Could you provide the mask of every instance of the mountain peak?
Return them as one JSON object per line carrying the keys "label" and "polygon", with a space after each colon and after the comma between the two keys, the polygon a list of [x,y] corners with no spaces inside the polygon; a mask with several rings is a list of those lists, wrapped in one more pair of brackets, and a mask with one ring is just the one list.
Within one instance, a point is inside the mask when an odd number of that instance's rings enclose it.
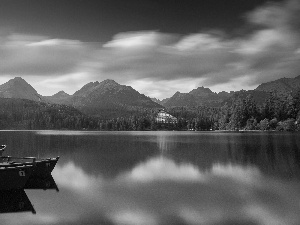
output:
{"label": "mountain peak", "polygon": [[95,82],[90,82],[86,84],[79,90],[74,93],[74,96],[83,96],[91,92],[92,89],[99,85],[99,82],[97,81]]}
{"label": "mountain peak", "polygon": [[191,91],[189,93],[195,96],[199,96],[200,98],[200,96],[205,97],[209,95],[216,94],[214,93],[208,88],[206,88],[202,86],[203,87],[199,87],[196,89],[194,89]]}
{"label": "mountain peak", "polygon": [[99,84],[114,84],[115,86],[115,84],[119,85],[117,82],[111,79],[107,79],[103,81]]}
{"label": "mountain peak", "polygon": [[10,80],[21,81],[26,81],[21,77],[15,77],[12,79]]}
{"label": "mountain peak", "polygon": [[40,101],[40,97],[35,89],[22,78],[20,77],[16,77],[1,85],[0,86],[0,97],[9,98],[15,98],[28,99],[36,101]]}
{"label": "mountain peak", "polygon": [[7,82],[8,84],[12,84],[17,83],[24,85],[30,85],[21,77],[16,77],[12,79]]}
{"label": "mountain peak", "polygon": [[114,81],[115,80],[109,79],[107,79],[99,83],[98,87],[110,88],[114,88],[122,86],[123,86],[125,85],[121,85]]}
{"label": "mountain peak", "polygon": [[65,92],[63,90],[61,91],[60,91],[52,96],[53,97],[66,97],[71,96]]}

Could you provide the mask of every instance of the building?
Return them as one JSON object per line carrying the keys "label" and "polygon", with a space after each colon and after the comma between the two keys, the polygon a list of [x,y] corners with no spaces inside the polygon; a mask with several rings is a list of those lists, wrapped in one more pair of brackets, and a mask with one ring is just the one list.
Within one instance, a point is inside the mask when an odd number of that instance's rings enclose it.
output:
{"label": "building", "polygon": [[163,110],[160,110],[157,115],[156,120],[157,123],[177,123],[177,118],[167,113]]}

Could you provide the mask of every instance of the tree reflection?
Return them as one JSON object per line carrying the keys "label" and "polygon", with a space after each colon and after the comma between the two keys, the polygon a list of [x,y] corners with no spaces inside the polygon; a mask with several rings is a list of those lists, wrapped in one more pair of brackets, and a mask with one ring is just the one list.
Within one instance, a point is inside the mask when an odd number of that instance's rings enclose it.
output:
{"label": "tree reflection", "polygon": [[244,144],[238,146],[230,144],[229,148],[228,153],[229,160],[235,163],[246,165],[255,165],[263,172],[270,175],[277,176],[288,179],[300,178],[300,154],[299,149],[297,145],[297,141],[293,135],[285,135],[281,136],[277,135],[268,135],[248,136]]}

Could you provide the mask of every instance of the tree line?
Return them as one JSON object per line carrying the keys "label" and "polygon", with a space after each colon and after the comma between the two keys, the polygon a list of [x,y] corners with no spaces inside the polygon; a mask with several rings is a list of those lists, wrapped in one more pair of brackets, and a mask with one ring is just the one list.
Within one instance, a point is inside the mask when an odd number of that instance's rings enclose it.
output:
{"label": "tree line", "polygon": [[191,108],[183,107],[175,107],[164,109],[169,113],[177,118],[177,122],[173,123],[159,123],[155,120],[159,109],[136,109],[125,113],[115,110],[111,113],[116,117],[108,119],[100,116],[89,116],[70,106],[45,103],[22,99],[9,99],[1,98],[0,101],[1,106],[0,111],[0,129],[26,129],[30,130],[51,129],[59,130],[63,129],[72,130],[134,131],[151,130],[237,130],[267,130],[290,131],[300,131],[300,91],[296,92],[298,93],[281,95],[276,93],[271,93],[267,99],[261,104],[257,104],[250,93],[246,98],[238,94],[225,103],[222,107],[206,107],[204,106]]}
{"label": "tree line", "polygon": [[300,131],[300,90],[296,93],[283,94],[275,93],[270,93],[269,97],[264,100],[263,104],[258,105],[254,100],[252,95],[249,95],[245,98],[241,98],[238,94],[229,101],[225,103],[222,107],[218,108],[201,107],[193,109],[179,108],[174,108],[169,111],[175,116],[187,119],[187,125],[188,129],[197,130],[267,130],[290,131]]}

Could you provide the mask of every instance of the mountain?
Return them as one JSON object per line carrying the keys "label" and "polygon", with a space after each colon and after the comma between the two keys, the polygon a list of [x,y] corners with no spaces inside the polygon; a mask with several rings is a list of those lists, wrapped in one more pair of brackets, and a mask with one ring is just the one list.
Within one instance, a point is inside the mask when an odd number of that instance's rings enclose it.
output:
{"label": "mountain", "polygon": [[300,89],[300,75],[294,78],[283,78],[273,81],[261,84],[254,90],[261,91],[270,92],[274,92],[286,94],[287,93],[294,92]]}
{"label": "mountain", "polygon": [[62,98],[69,97],[71,96],[63,91],[59,91],[59,92],[53,95],[52,97],[58,98]]}
{"label": "mountain", "polygon": [[58,104],[62,104],[71,105],[71,95],[68,94],[63,91],[59,91],[59,92],[51,96],[44,96],[44,99],[50,103]]}
{"label": "mountain", "polygon": [[4,84],[0,85],[0,98],[12,98],[27,99],[35,101],[39,101],[43,100],[43,97],[37,93],[37,91],[21,77],[14,77],[16,78],[10,80]]}
{"label": "mountain", "polygon": [[270,97],[270,93],[269,93],[265,91],[251,90],[245,91],[247,90],[240,90],[242,91],[237,91],[231,94],[233,95],[231,96],[224,101],[223,104],[225,104],[225,102],[230,105],[238,99],[246,99],[247,96],[251,95],[253,98],[254,102],[258,105],[263,105],[264,102]]}
{"label": "mountain", "polygon": [[69,100],[74,107],[89,115],[102,116],[105,114],[106,117],[110,113],[116,113],[120,114],[134,110],[143,109],[163,108],[157,103],[153,102],[150,98],[140,93],[131,87],[119,84],[113,80],[108,79],[101,82],[94,82],[89,83],[82,87],[79,91],[75,92],[73,96]]}
{"label": "mountain", "polygon": [[139,110],[163,108],[160,104],[154,102],[149,98],[135,90],[129,86],[121,85],[114,81],[109,79],[101,82],[91,82],[83,86],[80,90],[76,91],[73,95],[69,95],[63,91],[58,92],[52,96],[42,96],[38,94],[36,90],[23,79],[19,77],[10,80],[6,83],[0,86],[0,98],[15,98],[26,99],[36,101],[40,101],[48,103],[61,104],[72,106],[89,115],[111,115],[108,117],[130,115],[131,110]]}
{"label": "mountain", "polygon": [[[99,85],[99,82],[97,81],[95,82],[91,82],[85,85],[79,90],[74,93],[74,96],[86,96],[93,91],[93,89]],[[115,83],[113,82],[115,81],[111,80],[112,83]]]}
{"label": "mountain", "polygon": [[151,98],[151,100],[163,106],[170,98],[168,98],[161,100],[155,98]]}
{"label": "mountain", "polygon": [[194,96],[188,93],[181,93],[178,91],[163,105],[166,107],[191,107],[196,106],[196,100]]}
{"label": "mountain", "polygon": [[233,94],[234,93],[220,92],[219,94],[212,92],[209,88],[199,87],[196,89],[194,89],[188,93],[183,93],[177,92],[170,98],[164,103],[162,105],[166,107],[186,107],[205,106],[209,106],[214,107],[221,106],[222,102],[223,102]]}

